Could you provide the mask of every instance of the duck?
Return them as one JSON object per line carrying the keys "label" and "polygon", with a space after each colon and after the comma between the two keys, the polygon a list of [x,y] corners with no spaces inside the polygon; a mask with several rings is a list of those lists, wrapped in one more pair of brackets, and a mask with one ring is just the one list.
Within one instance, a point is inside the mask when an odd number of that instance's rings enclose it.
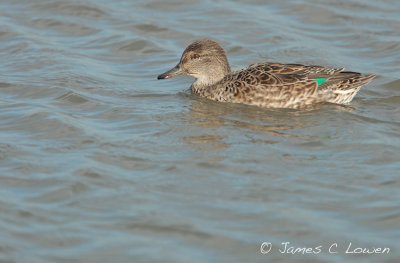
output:
{"label": "duck", "polygon": [[322,66],[295,64],[286,64],[271,62],[257,63],[236,71],[231,70],[225,51],[215,40],[206,39],[193,42],[184,51],[179,62],[176,66],[162,74],[158,75],[158,79],[169,79],[176,76],[185,74],[196,78],[190,88],[193,93],[205,98],[220,102],[237,103],[252,105],[264,108],[291,108],[295,109],[311,105],[322,103],[347,104],[351,102],[361,87],[370,82],[376,75],[346,71],[342,68],[327,68]]}

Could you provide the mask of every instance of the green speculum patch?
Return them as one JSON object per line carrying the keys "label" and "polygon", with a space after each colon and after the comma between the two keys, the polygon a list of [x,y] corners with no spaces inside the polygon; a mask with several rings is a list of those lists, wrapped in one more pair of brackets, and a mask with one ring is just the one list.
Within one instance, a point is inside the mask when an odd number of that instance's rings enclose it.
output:
{"label": "green speculum patch", "polygon": [[314,80],[318,81],[317,82],[318,86],[325,82],[326,80],[326,78],[318,78]]}

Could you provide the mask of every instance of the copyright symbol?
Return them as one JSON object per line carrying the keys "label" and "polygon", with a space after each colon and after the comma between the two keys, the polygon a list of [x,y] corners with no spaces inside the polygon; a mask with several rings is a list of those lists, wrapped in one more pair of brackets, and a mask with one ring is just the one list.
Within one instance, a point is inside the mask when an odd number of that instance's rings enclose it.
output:
{"label": "copyright symbol", "polygon": [[260,252],[263,254],[267,254],[271,251],[272,247],[272,244],[269,242],[263,242],[260,247]]}

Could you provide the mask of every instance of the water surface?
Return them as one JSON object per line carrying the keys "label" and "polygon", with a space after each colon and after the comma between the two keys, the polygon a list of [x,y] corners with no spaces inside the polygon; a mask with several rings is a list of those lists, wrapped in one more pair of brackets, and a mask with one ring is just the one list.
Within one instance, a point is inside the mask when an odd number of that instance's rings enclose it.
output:
{"label": "water surface", "polygon": [[[0,262],[343,262],[397,262],[400,255],[400,178],[400,3],[394,0],[304,1],[178,1],[76,0],[70,1],[0,1]],[[361,90],[349,106],[322,105],[304,110],[267,110],[249,106],[218,103],[191,95],[188,89],[193,79],[186,77],[157,82],[156,76],[175,65],[185,47],[193,41],[211,37],[226,49],[233,70],[260,61],[315,64],[377,74],[377,78]],[[303,254],[280,253],[282,241],[299,248],[322,246],[321,253]],[[352,248],[391,248],[388,254],[345,254],[350,243]],[[259,250],[263,242],[272,242],[272,251],[264,256]],[[327,248],[336,243],[338,253],[330,254]]]}

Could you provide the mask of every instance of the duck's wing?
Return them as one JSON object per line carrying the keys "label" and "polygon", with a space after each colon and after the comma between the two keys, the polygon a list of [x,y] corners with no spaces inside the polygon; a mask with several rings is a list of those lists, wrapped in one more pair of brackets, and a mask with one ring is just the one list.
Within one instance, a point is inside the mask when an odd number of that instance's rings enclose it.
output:
{"label": "duck's wing", "polygon": [[341,72],[329,77],[320,85],[318,87],[319,92],[327,92],[331,93],[331,98],[327,101],[333,103],[342,104],[349,103],[354,97],[360,89],[363,86],[369,83],[376,75],[374,74],[363,74],[355,72]]}
{"label": "duck's wing", "polygon": [[[345,68],[327,68],[315,65],[309,66],[298,64],[263,63],[261,63],[248,67],[248,72],[258,72],[263,71],[271,74],[271,78],[278,80],[276,85],[295,85],[295,90],[298,89],[310,87],[316,93],[307,93],[309,94],[313,94],[325,101],[342,104],[350,102],[354,97],[361,87],[369,83],[376,75],[374,74],[364,74],[353,72],[343,71]],[[312,84],[316,82],[316,87]]]}
{"label": "duck's wing", "polygon": [[345,68],[328,68],[321,66],[314,65],[306,66],[308,65],[294,64],[268,63],[264,63],[252,64],[243,70],[255,70],[265,72],[272,74],[277,74],[281,75],[290,74],[304,75],[310,78],[319,78],[331,76],[343,71]]}
{"label": "duck's wing", "polygon": [[232,73],[224,78],[222,82],[238,88],[248,87],[253,88],[258,87],[264,89],[268,89],[272,87],[279,86],[293,85],[295,84],[302,86],[306,81],[310,79],[310,71],[317,72],[317,69],[307,69],[306,66],[290,64],[290,68],[283,69],[283,67],[278,66],[284,64],[269,64],[263,63],[261,64],[255,64],[250,66],[246,68]]}
{"label": "duck's wing", "polygon": [[297,70],[296,73],[283,73],[275,68],[273,72],[268,71],[264,66],[249,67],[243,70],[235,72],[226,77],[219,86],[221,98],[226,98],[226,101],[255,105],[262,107],[294,108],[319,102],[326,99],[321,96],[315,96],[317,90],[318,84],[315,79],[309,79],[307,74],[302,73],[301,70]]}

